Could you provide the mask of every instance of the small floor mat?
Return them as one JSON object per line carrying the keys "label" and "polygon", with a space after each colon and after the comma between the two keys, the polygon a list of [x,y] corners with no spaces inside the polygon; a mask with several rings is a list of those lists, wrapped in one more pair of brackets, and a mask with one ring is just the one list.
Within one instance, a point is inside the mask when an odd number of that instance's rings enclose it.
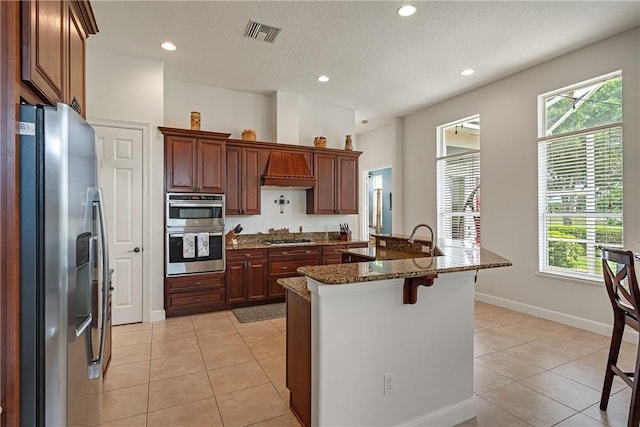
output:
{"label": "small floor mat", "polygon": [[245,323],[263,320],[285,317],[286,315],[286,307],[284,302],[280,303],[268,304],[263,305],[239,308],[235,308],[231,310],[240,323]]}

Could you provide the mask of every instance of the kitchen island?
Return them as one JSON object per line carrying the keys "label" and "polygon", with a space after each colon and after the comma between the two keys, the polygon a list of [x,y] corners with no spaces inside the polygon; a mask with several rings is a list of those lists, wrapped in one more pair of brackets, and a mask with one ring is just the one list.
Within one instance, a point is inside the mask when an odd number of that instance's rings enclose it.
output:
{"label": "kitchen island", "polygon": [[476,413],[473,392],[473,335],[474,283],[479,270],[509,266],[510,261],[483,248],[466,248],[444,245],[438,248],[443,255],[432,257],[417,253],[415,257],[327,266],[302,267],[297,271],[307,277],[279,281],[287,290],[287,386],[291,392],[290,401],[291,408],[305,426],[366,425],[454,425],[474,417]]}

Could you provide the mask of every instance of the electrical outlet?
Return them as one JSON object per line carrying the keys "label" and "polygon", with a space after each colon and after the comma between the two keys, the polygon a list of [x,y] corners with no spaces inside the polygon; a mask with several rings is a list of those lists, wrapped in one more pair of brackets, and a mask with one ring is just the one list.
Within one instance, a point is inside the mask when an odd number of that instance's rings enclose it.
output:
{"label": "electrical outlet", "polygon": [[394,374],[387,373],[389,374],[384,374],[384,394],[390,394],[392,391],[392,375]]}
{"label": "electrical outlet", "polygon": [[381,247],[386,247],[386,241],[384,240],[380,240],[379,244],[380,244]]}
{"label": "electrical outlet", "polygon": [[421,247],[421,251],[424,253],[430,253],[430,247],[425,245],[422,245]]}

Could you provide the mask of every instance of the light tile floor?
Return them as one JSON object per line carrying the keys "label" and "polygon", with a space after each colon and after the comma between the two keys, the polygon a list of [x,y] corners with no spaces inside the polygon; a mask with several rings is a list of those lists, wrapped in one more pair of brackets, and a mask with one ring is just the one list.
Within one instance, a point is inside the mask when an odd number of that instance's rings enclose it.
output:
{"label": "light tile floor", "polygon": [[[112,361],[104,383],[103,410],[103,426],[234,426],[277,427],[300,426],[288,408],[288,391],[285,385],[285,318],[241,324],[230,311],[173,318],[160,322],[114,327]],[[474,390],[477,397],[477,417],[460,426],[626,426],[631,390],[616,377],[607,413],[600,411],[598,406],[610,338],[476,301],[475,324]],[[623,367],[630,368],[635,363],[636,346],[624,342],[621,357]]]}

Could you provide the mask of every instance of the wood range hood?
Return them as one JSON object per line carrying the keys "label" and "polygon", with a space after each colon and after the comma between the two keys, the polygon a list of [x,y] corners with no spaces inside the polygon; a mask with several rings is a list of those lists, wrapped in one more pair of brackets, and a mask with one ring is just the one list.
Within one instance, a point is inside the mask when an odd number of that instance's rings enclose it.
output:
{"label": "wood range hood", "polygon": [[262,186],[285,187],[294,187],[306,189],[315,187],[316,179],[311,172],[303,154],[299,153],[271,151],[265,174],[263,176],[261,182]]}

